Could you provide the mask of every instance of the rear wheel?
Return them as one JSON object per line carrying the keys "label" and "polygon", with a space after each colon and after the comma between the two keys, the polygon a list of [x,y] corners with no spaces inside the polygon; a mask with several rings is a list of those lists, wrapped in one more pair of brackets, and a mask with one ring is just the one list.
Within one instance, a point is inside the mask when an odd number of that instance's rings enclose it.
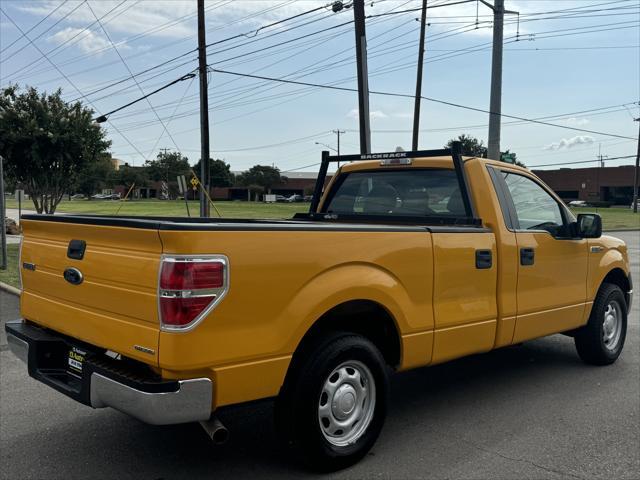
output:
{"label": "rear wheel", "polygon": [[622,351],[626,337],[627,321],[627,311],[625,298],[623,292],[617,285],[606,283],[601,286],[596,296],[588,323],[575,332],[575,344],[579,355],[585,363],[596,365],[607,365],[616,361]]}
{"label": "rear wheel", "polygon": [[281,440],[312,468],[329,471],[347,467],[362,458],[374,444],[382,428],[386,414],[388,391],[388,373],[384,359],[374,344],[363,336],[338,331],[312,346],[293,368],[276,403],[276,424]]}

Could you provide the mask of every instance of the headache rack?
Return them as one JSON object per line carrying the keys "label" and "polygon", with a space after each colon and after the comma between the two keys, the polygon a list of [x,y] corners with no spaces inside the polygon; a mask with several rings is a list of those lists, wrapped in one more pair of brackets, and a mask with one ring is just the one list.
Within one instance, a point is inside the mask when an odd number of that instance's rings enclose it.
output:
{"label": "headache rack", "polygon": [[[339,220],[352,222],[407,223],[413,224],[417,223],[447,225],[459,225],[481,227],[482,221],[477,216],[474,206],[471,200],[469,184],[464,168],[460,142],[452,142],[452,147],[445,149],[393,152],[347,155],[330,155],[328,151],[323,151],[319,172],[316,182],[309,212],[304,214],[296,214],[294,218],[303,219],[329,221]],[[389,166],[407,164],[402,160],[416,158],[442,157],[451,155],[465,211],[465,217],[436,216],[427,216],[423,217],[409,216],[366,215],[330,214],[317,211],[322,197],[329,165],[335,162],[348,162],[378,160],[384,161]]]}

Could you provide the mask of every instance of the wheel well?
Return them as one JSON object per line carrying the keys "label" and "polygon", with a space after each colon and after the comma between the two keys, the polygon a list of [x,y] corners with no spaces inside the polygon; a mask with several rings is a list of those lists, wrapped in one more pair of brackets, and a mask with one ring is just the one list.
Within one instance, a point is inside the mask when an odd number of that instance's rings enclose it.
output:
{"label": "wheel well", "polygon": [[630,279],[621,268],[614,268],[604,278],[602,284],[607,283],[614,284],[620,287],[622,291],[627,305],[626,305],[629,310],[631,303],[631,295],[628,293],[631,289]]}
{"label": "wheel well", "polygon": [[630,289],[629,280],[627,276],[621,268],[615,268],[608,273],[604,278],[602,283],[609,283],[617,285],[621,288],[625,296]]}
{"label": "wheel well", "polygon": [[317,342],[326,332],[339,331],[346,331],[359,334],[370,340],[381,352],[387,364],[393,368],[397,368],[400,364],[401,352],[400,339],[397,327],[390,313],[381,305],[375,302],[366,300],[355,300],[338,305],[327,312],[317,320],[303,337],[293,356],[292,365],[296,363],[297,357],[301,356],[307,348]]}

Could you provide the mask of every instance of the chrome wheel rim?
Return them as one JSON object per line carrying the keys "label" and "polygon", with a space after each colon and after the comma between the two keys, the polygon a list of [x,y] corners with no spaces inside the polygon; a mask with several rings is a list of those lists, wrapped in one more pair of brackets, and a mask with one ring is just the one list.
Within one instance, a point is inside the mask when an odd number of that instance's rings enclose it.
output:
{"label": "chrome wheel rim", "polygon": [[346,446],[355,443],[364,433],[372,421],[375,409],[376,397],[375,381],[369,368],[360,361],[350,360],[339,365],[326,377],[318,402],[318,421],[324,438],[331,444],[335,446]]}
{"label": "chrome wheel rim", "polygon": [[609,350],[615,350],[617,347],[621,336],[622,328],[622,313],[620,305],[617,301],[614,300],[609,302],[605,308],[602,332],[604,346]]}

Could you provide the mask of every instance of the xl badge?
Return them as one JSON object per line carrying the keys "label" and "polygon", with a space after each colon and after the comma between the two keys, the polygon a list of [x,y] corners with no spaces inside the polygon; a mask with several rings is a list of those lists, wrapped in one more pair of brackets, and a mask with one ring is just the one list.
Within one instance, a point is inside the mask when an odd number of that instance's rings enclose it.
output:
{"label": "xl badge", "polygon": [[65,280],[70,283],[74,285],[78,285],[82,283],[84,278],[82,273],[77,268],[71,267],[65,270],[63,275]]}

